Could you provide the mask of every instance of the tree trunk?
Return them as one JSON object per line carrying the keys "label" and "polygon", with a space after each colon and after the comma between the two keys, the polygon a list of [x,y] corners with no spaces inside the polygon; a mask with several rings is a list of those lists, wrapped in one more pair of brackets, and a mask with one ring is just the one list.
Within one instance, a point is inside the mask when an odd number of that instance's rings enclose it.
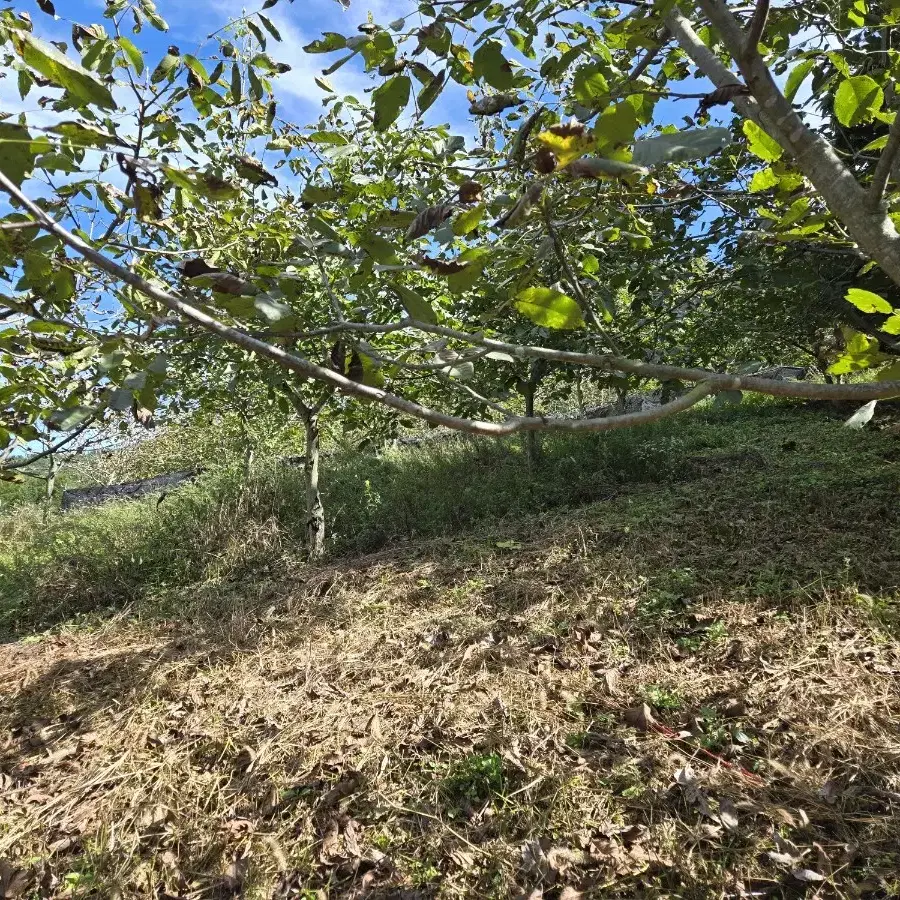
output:
{"label": "tree trunk", "polygon": [[52,455],[49,458],[49,468],[46,483],[45,504],[43,514],[43,524],[47,524],[51,515],[56,481],[58,474],[62,466],[58,461],[56,456]]}
{"label": "tree trunk", "polygon": [[[870,205],[870,196],[842,161],[832,146],[823,136],[806,126],[781,91],[764,61],[756,52],[746,53],[746,35],[724,0],[699,0],[699,6],[719,33],[727,49],[738,65],[752,96],[735,96],[733,105],[744,117],[755,120],[792,155],[799,170],[809,179],[836,218],[842,223],[861,249],[877,262],[894,283],[900,285],[900,236],[883,204]],[[676,8],[667,13],[665,23],[680,45],[702,73],[718,87],[738,80],[711,50],[702,43],[688,19]]]}
{"label": "tree trunk", "polygon": [[582,378],[580,374],[576,378],[575,387],[576,399],[578,407],[578,414],[579,418],[584,418],[586,413],[582,388]]}
{"label": "tree trunk", "polygon": [[[525,431],[523,436],[526,459],[529,471],[533,471],[537,464],[538,459],[537,438],[535,431]],[[532,379],[527,382],[523,382],[521,388],[525,401],[525,417],[534,417],[534,398],[536,390],[536,384]]]}
{"label": "tree trunk", "polygon": [[304,418],[306,442],[305,474],[306,478],[306,536],[309,560],[318,560],[324,555],[325,545],[325,522],[324,509],[319,488],[320,435],[317,415],[308,413]]}

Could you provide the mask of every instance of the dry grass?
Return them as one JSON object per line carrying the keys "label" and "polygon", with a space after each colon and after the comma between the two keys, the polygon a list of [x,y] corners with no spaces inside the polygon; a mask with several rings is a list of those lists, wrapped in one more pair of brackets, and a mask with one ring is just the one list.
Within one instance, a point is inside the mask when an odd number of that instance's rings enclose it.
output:
{"label": "dry grass", "polygon": [[[889,620],[896,601],[897,546],[872,546],[874,523],[848,536],[817,511],[801,535],[779,530],[765,497],[738,515],[713,509],[720,472],[712,471],[662,502],[651,486],[566,517],[497,532],[402,547],[314,570],[286,559],[261,579],[197,586],[181,593],[184,612],[164,621],[133,608],[95,630],[67,630],[1,647],[0,850],[9,895],[173,898],[402,897],[618,897],[900,896],[900,646]],[[844,553],[868,572],[868,594],[858,594],[859,577]]]}

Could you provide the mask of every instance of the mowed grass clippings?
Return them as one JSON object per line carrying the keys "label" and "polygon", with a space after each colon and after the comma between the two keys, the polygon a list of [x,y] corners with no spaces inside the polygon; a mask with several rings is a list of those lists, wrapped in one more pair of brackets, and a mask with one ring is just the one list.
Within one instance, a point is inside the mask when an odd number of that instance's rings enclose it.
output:
{"label": "mowed grass clippings", "polygon": [[774,494],[759,468],[712,452],[689,481],[667,488],[642,483],[578,512],[407,545],[314,568],[284,558],[264,575],[186,587],[165,599],[170,618],[140,604],[98,626],[64,629],[0,647],[1,876],[8,896],[192,898],[235,897],[605,897],[900,897],[900,719],[896,523],[883,517],[876,489],[870,517],[851,505],[825,501],[821,470],[811,469],[814,494]]}

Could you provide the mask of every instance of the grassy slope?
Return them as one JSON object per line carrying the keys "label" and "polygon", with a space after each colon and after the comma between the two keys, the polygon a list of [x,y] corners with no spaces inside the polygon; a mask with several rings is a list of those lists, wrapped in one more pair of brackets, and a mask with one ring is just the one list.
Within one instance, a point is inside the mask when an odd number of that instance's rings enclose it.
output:
{"label": "grassy slope", "polygon": [[[843,897],[900,895],[900,695],[900,546],[896,516],[898,440],[885,434],[854,434],[815,414],[767,406],[598,440],[550,444],[538,476],[529,480],[514,447],[460,446],[335,463],[329,497],[343,556],[313,569],[293,556],[299,509],[290,475],[263,472],[243,494],[226,471],[162,503],[115,507],[57,520],[45,531],[5,524],[5,621],[18,637],[0,648],[0,734],[0,849],[29,885],[46,873],[49,894],[197,897],[234,896],[515,897],[541,888],[547,896],[702,897],[819,892]],[[57,627],[64,604],[83,616]]]}

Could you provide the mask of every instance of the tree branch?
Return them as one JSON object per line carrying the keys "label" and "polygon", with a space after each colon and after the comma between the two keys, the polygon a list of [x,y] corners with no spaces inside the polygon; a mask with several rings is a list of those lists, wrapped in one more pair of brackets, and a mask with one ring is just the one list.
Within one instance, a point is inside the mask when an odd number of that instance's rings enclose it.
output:
{"label": "tree branch", "polygon": [[640,77],[653,62],[670,36],[668,29],[664,27],[659,30],[658,37],[659,45],[648,49],[645,54],[634,67],[628,75],[627,80],[633,81]]}
{"label": "tree branch", "polygon": [[879,158],[866,198],[866,205],[869,210],[875,211],[880,207],[900,146],[900,111],[898,111],[890,129],[887,142]]}
{"label": "tree branch", "polygon": [[880,399],[900,395],[900,381],[844,385],[794,384],[767,379],[706,372],[702,370],[637,362],[618,357],[575,353],[507,344],[412,320],[399,324],[353,328],[354,323],[340,323],[345,330],[391,331],[406,327],[468,340],[473,344],[515,353],[521,358],[540,358],[633,373],[640,376],[701,382],[692,392],[654,410],[594,420],[515,417],[501,423],[465,419],[433,410],[384,390],[362,384],[223,323],[175,295],[159,288],[127,269],[112,261],[50,218],[0,171],[0,187],[35,216],[45,228],[99,269],[112,275],[167,308],[224,340],[276,363],[285,368],[350,395],[376,402],[433,424],[471,433],[499,437],[527,431],[597,432],[627,427],[664,418],[689,408],[709,394],[724,390],[746,390],[774,395],[826,399]]}
{"label": "tree branch", "polygon": [[39,460],[52,455],[59,451],[63,447],[80,436],[96,421],[96,417],[92,417],[59,442],[34,456],[22,460],[4,464],[0,466],[0,470],[9,470],[18,469],[30,465]]}
{"label": "tree branch", "polygon": [[750,23],[749,29],[743,55],[744,59],[748,59],[755,55],[758,55],[758,46],[764,32],[769,10],[770,4],[769,0],[757,0],[757,5]]}
{"label": "tree branch", "polygon": [[143,294],[225,340],[277,363],[284,368],[329,385],[347,394],[377,402],[411,416],[456,430],[497,437],[511,435],[519,432],[540,430],[597,432],[627,427],[663,418],[689,408],[719,388],[711,384],[702,384],[688,394],[654,410],[598,420],[550,419],[543,417],[516,417],[500,423],[466,419],[439,412],[400,397],[385,390],[358,383],[338,373],[264,342],[225,324],[176,296],[153,285],[131,271],[113,262],[47,216],[40,208],[26,197],[4,173],[0,172],[0,187],[32,213],[44,227],[98,268],[114,276]]}
{"label": "tree branch", "polygon": [[[732,102],[740,114],[757,122],[792,155],[797,166],[815,187],[831,211],[865,252],[876,261],[894,282],[900,286],[900,235],[884,210],[871,211],[867,208],[865,191],[839,157],[830,143],[820,134],[807,127],[781,91],[765,63],[757,53],[745,56],[747,37],[724,0],[698,0],[698,4],[721,36],[726,47],[738,65],[752,96],[735,96]],[[735,77],[700,40],[689,21],[675,7],[666,15],[665,23],[697,67],[718,86],[735,82]]]}

